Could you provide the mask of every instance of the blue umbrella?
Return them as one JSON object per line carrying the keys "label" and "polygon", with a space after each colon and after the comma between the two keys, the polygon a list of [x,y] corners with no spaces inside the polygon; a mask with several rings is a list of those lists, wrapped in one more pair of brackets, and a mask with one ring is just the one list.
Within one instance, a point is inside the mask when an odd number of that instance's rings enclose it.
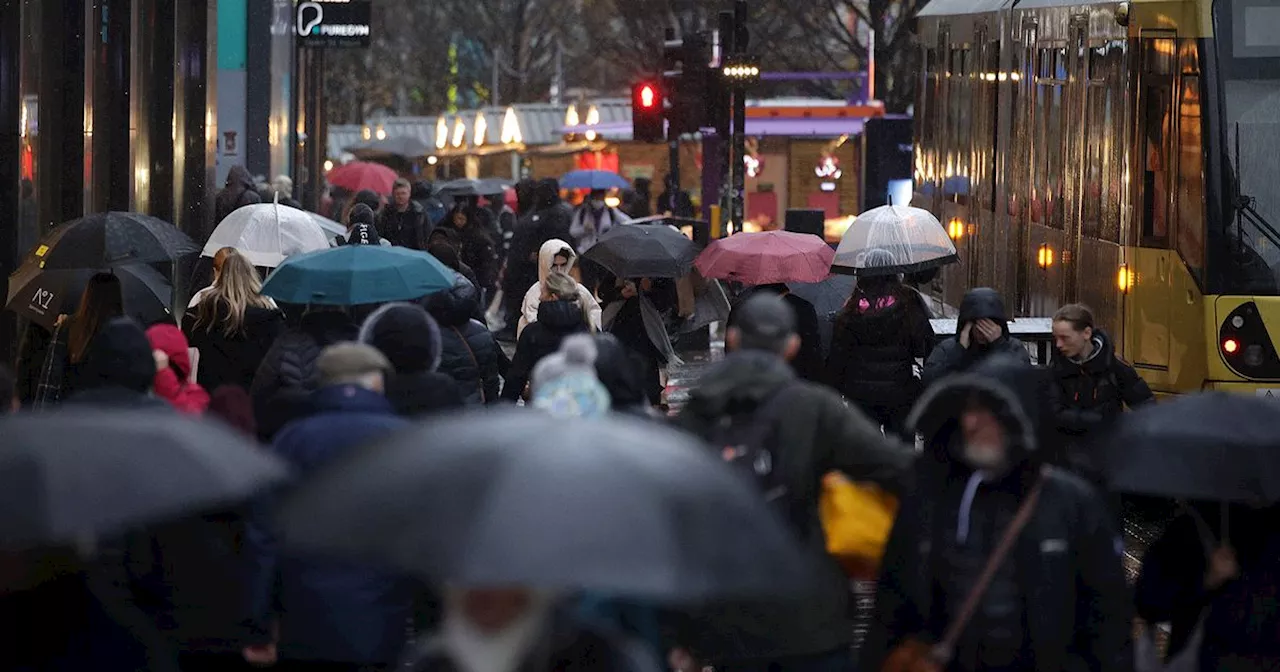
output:
{"label": "blue umbrella", "polygon": [[415,300],[432,293],[453,287],[455,272],[428,253],[405,248],[363,245],[350,245],[289,257],[269,276],[263,286],[262,293],[284,303],[348,306],[352,305]]}
{"label": "blue umbrella", "polygon": [[614,172],[599,170],[577,170],[565,174],[560,180],[560,187],[566,189],[587,189],[592,190],[627,189],[631,187],[630,183],[624,178]]}

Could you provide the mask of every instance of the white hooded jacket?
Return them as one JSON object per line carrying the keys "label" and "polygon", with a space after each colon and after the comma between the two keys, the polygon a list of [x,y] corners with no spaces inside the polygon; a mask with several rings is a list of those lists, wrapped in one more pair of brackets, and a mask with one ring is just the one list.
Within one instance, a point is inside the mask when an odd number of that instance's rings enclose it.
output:
{"label": "white hooded jacket", "polygon": [[[527,325],[536,321],[545,282],[551,271],[555,255],[566,249],[572,250],[572,246],[563,240],[552,239],[545,242],[539,250],[538,261],[539,282],[530,287],[523,298],[520,318],[517,329],[517,338]],[[601,330],[601,305],[588,289],[580,284],[578,289],[581,305],[586,307],[592,328],[596,331]],[[577,262],[577,255],[571,255],[569,259],[569,270]]]}

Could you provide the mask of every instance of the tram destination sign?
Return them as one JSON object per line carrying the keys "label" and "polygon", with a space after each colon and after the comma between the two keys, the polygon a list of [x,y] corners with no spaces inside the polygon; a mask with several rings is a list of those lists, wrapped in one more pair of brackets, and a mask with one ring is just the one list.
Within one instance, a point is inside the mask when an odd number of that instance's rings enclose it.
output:
{"label": "tram destination sign", "polygon": [[306,48],[369,48],[371,40],[372,0],[305,0],[297,4],[295,14],[295,28],[299,46]]}

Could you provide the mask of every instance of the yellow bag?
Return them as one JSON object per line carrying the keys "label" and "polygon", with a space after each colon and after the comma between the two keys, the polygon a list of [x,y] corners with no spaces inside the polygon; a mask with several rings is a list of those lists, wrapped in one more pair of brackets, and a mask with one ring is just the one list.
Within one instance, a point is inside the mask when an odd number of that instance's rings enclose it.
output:
{"label": "yellow bag", "polygon": [[875,579],[898,508],[897,498],[872,484],[854,483],[839,473],[833,472],[824,476],[819,511],[826,537],[828,553],[837,559],[850,577],[867,580]]}

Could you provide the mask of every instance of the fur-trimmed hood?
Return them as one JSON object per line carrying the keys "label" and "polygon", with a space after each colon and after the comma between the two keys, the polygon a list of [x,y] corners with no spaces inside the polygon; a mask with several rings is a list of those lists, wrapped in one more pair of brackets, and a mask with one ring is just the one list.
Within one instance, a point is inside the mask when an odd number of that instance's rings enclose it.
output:
{"label": "fur-trimmed hood", "polygon": [[1005,426],[1012,451],[1012,467],[1030,461],[1039,461],[1043,442],[1041,432],[1042,423],[1047,414],[1047,381],[1043,372],[1010,356],[998,353],[981,361],[970,370],[945,377],[929,387],[919,399],[907,420],[908,430],[921,434],[926,448],[941,463],[950,464],[954,458],[953,448],[961,440],[956,433],[959,416],[971,398],[976,397],[988,404]]}

